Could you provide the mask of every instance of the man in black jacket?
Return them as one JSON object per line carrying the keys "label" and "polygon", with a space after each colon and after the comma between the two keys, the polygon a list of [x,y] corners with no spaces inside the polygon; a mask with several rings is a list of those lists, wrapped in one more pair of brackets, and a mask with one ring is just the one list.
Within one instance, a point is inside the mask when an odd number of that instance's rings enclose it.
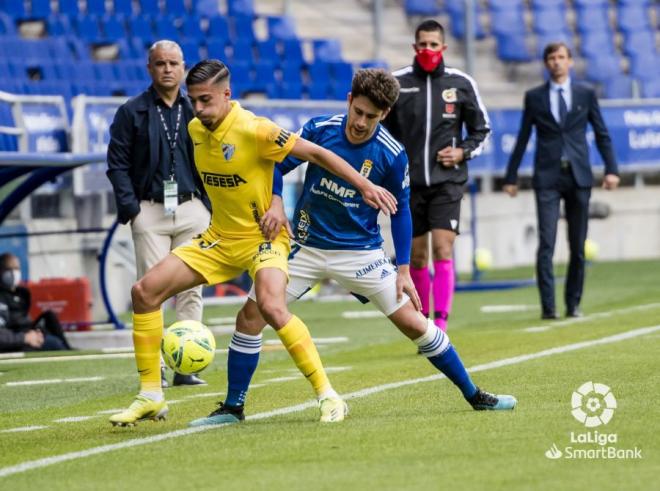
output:
{"label": "man in black jacket", "polygon": [[543,319],[556,319],[554,278],[552,265],[558,220],[560,215],[560,200],[564,200],[570,255],[565,288],[566,316],[578,318],[581,314],[579,307],[582,296],[585,272],[584,244],[587,234],[589,202],[593,180],[586,137],[587,122],[591,124],[595,134],[596,144],[605,164],[604,189],[613,190],[618,186],[619,178],[611,140],[601,114],[595,92],[590,87],[572,82],[570,76],[572,61],[570,49],[563,43],[551,43],[544,49],[544,62],[550,75],[550,81],[526,92],[521,124],[515,147],[509,161],[503,189],[512,197],[517,195],[517,171],[529,140],[532,126],[536,127],[537,138],[533,178],[537,209],[539,236],[536,267]]}
{"label": "man in black jacket", "polygon": [[459,230],[460,208],[464,185],[468,177],[467,161],[481,154],[490,131],[489,119],[474,80],[466,74],[456,69],[446,67],[443,61],[444,41],[444,28],[435,20],[426,20],[416,28],[414,49],[416,54],[413,64],[394,73],[400,84],[400,97],[384,123],[396,139],[403,143],[410,161],[411,199],[410,205],[413,221],[413,236],[410,272],[421,299],[423,315],[429,316],[431,284],[428,266],[429,230],[431,237],[434,273],[432,286],[435,324],[444,331],[452,305],[454,285],[453,245]]}
{"label": "man in black jacket", "polygon": [[[108,167],[107,174],[113,186],[119,221],[124,224],[130,221],[135,249],[138,279],[176,247],[189,241],[208,227],[210,216],[201,184],[194,165],[193,146],[187,130],[188,123],[193,117],[192,107],[180,88],[184,73],[184,63],[181,48],[173,41],[157,41],[149,50],[147,67],[153,84],[144,92],[128,101],[118,109],[110,129],[111,138],[107,155]],[[201,286],[178,294],[176,298],[176,320],[202,320]],[[205,382],[195,376],[174,375],[174,385],[197,385]],[[163,376],[163,386],[168,385]]]}
{"label": "man in black jacket", "polygon": [[28,316],[31,305],[31,295],[28,289],[19,285],[21,278],[21,269],[19,259],[11,253],[5,253],[0,256],[0,352],[40,350],[44,351],[65,350],[71,349],[65,337],[61,326],[55,313],[51,311],[44,312],[34,321]]}

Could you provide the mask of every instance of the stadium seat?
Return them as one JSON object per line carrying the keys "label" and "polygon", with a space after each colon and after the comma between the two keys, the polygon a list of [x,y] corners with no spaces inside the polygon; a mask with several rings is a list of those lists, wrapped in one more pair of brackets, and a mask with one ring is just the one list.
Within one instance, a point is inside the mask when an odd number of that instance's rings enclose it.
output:
{"label": "stadium seat", "polygon": [[49,0],[32,0],[31,3],[30,13],[30,17],[35,18],[45,18],[49,17],[52,13],[51,5]]}
{"label": "stadium seat", "polygon": [[81,14],[78,3],[78,0],[58,0],[58,10],[59,14],[68,16],[70,18],[79,16]]}
{"label": "stadium seat", "polygon": [[314,61],[335,62],[343,61],[341,50],[341,45],[339,39],[315,39],[313,42]]}
{"label": "stadium seat", "polygon": [[144,17],[144,15],[152,17],[160,16],[159,0],[139,0],[138,4],[140,5],[140,12]]}
{"label": "stadium seat", "polygon": [[193,11],[199,15],[207,17],[211,17],[215,16],[219,14],[219,5],[217,0],[194,0],[192,5]]}
{"label": "stadium seat", "polygon": [[227,43],[226,39],[222,38],[208,38],[206,43],[208,55],[209,58],[213,58],[222,60],[226,60],[226,51]]}
{"label": "stadium seat", "polygon": [[624,53],[629,56],[635,56],[639,54],[650,53],[655,53],[656,51],[655,33],[649,30],[643,29],[629,32],[625,37],[625,41],[622,45]]}
{"label": "stadium seat", "polygon": [[232,40],[236,40],[254,42],[256,38],[253,23],[254,19],[253,16],[243,15],[235,15],[231,21],[233,28],[231,32],[232,34]]}
{"label": "stadium seat", "polygon": [[300,64],[304,64],[304,59],[301,42],[297,39],[289,39],[282,41],[282,59],[290,62],[294,62]]}
{"label": "stadium seat", "polygon": [[118,76],[117,65],[113,62],[95,62],[92,66],[93,68],[95,79],[100,82],[109,83],[118,80]]}
{"label": "stadium seat", "polygon": [[609,3],[609,0],[573,0],[574,7],[579,10],[583,10],[590,9],[607,7]]}
{"label": "stadium seat", "polygon": [[327,99],[330,94],[329,90],[331,77],[330,68],[330,64],[320,60],[316,60],[308,66],[308,71],[310,82],[308,85],[308,90],[310,98],[315,99]]}
{"label": "stadium seat", "polygon": [[105,4],[105,0],[86,0],[86,14],[89,15],[102,16],[106,14]]}
{"label": "stadium seat", "polygon": [[660,98],[660,78],[655,78],[657,79],[643,81],[641,85],[641,93],[642,97],[649,98]]}
{"label": "stadium seat", "polygon": [[531,4],[532,10],[543,9],[565,9],[566,5],[566,0],[531,0]]}
{"label": "stadium seat", "polygon": [[231,16],[248,16],[252,18],[255,16],[255,12],[253,0],[227,0],[227,13]]}
{"label": "stadium seat", "polygon": [[516,63],[523,62],[528,62],[532,60],[532,57],[529,49],[527,45],[527,37],[523,34],[517,34],[516,33],[509,35],[502,35],[496,36],[497,40],[497,54],[499,59],[506,62],[512,62]]}
{"label": "stadium seat", "polygon": [[75,29],[79,39],[87,43],[94,43],[100,41],[102,37],[99,24],[97,17],[89,15],[80,15],[75,22]]}
{"label": "stadium seat", "polygon": [[176,17],[182,17],[188,14],[187,8],[186,8],[184,0],[165,0],[165,11],[168,15]]}
{"label": "stadium seat", "polygon": [[129,19],[128,24],[129,30],[132,36],[139,38],[146,44],[152,44],[154,37],[151,24],[150,19],[141,14],[140,16],[136,16]]}
{"label": "stadium seat", "polygon": [[564,9],[542,9],[540,10],[535,10],[533,18],[533,31],[539,34],[544,34],[554,32],[564,32],[568,30],[568,27],[566,19],[566,13]]}
{"label": "stadium seat", "polygon": [[346,87],[350,88],[353,76],[353,67],[351,63],[345,62],[335,62],[330,64],[330,72],[332,84],[341,87]]}
{"label": "stadium seat", "polygon": [[127,31],[123,21],[119,17],[114,15],[110,16],[105,15],[101,20],[101,24],[104,36],[105,39],[111,41],[115,42],[119,40],[125,39],[127,36]]}
{"label": "stadium seat", "polygon": [[[452,36],[458,39],[463,39],[465,36],[465,8],[463,2],[449,2],[445,4],[449,18],[449,26]],[[479,5],[475,2],[476,9],[474,17],[473,16],[475,25],[473,27],[476,39],[482,39],[487,35],[480,19],[480,14],[483,12]]]}
{"label": "stadium seat", "polygon": [[133,4],[132,0],[113,0],[113,11],[114,15],[120,15],[126,17],[132,16],[135,12],[133,9]]}
{"label": "stadium seat", "polygon": [[408,16],[420,16],[427,17],[436,16],[442,13],[439,3],[435,0],[404,0],[404,10]]}
{"label": "stadium seat", "polygon": [[184,17],[183,22],[181,26],[182,36],[185,38],[201,41],[205,38],[205,34],[202,30],[200,17],[196,14],[191,14]]}
{"label": "stadium seat", "polygon": [[582,34],[595,31],[598,32],[611,31],[611,25],[608,12],[607,7],[600,8],[596,7],[586,10],[577,10],[576,27],[577,31]]}
{"label": "stadium seat", "polygon": [[0,10],[6,14],[10,17],[14,19],[22,19],[27,17],[27,13],[23,1],[9,0],[3,0],[0,4]]}
{"label": "stadium seat", "polygon": [[275,76],[276,65],[271,60],[261,60],[254,63],[255,76],[252,85],[252,89],[256,91],[263,92],[267,94],[273,94],[277,92],[276,90],[278,83]]}
{"label": "stadium seat", "polygon": [[226,17],[219,15],[210,18],[207,33],[208,36],[215,39],[222,39],[226,43],[230,38],[228,22]]}
{"label": "stadium seat", "polygon": [[496,37],[501,35],[509,37],[513,36],[515,34],[524,34],[527,30],[524,15],[522,9],[512,9],[510,10],[497,10],[491,11],[491,31]]}
{"label": "stadium seat", "polygon": [[71,31],[71,24],[68,17],[64,15],[52,14],[46,21],[46,30],[50,36],[63,36],[69,34]]}
{"label": "stadium seat", "polygon": [[8,16],[4,13],[0,11],[0,35],[14,35],[16,32],[14,21]]}
{"label": "stadium seat", "polygon": [[625,33],[630,33],[641,30],[650,30],[649,15],[648,8],[641,6],[632,5],[630,6],[620,6],[617,13],[617,23],[620,30]]}
{"label": "stadium seat", "polygon": [[657,53],[647,52],[642,52],[630,58],[630,73],[636,78],[643,81],[658,79],[660,79],[660,57]]}
{"label": "stadium seat", "polygon": [[589,59],[586,65],[585,75],[587,79],[596,82],[604,82],[613,77],[621,75],[621,61],[619,55],[604,55],[606,56],[594,57]]}
{"label": "stadium seat", "polygon": [[243,61],[234,61],[228,64],[231,75],[232,88],[236,89],[236,87],[240,87],[240,94],[250,90],[252,85],[250,70],[250,63]]}
{"label": "stadium seat", "polygon": [[633,81],[631,77],[624,75],[618,75],[610,78],[603,83],[604,95],[605,98],[613,99],[624,99],[631,98],[633,94]]}
{"label": "stadium seat", "polygon": [[248,40],[240,40],[236,41],[231,45],[232,51],[231,59],[233,63],[238,62],[244,62],[250,65],[254,59],[254,51],[253,44]]}
{"label": "stadium seat", "polygon": [[294,20],[288,16],[269,16],[267,19],[269,38],[278,40],[291,39],[297,39]]}
{"label": "stadium seat", "polygon": [[183,58],[185,62],[186,67],[191,67],[197,63],[202,59],[200,55],[200,47],[198,41],[195,39],[186,39],[188,40],[183,40],[179,43],[183,53]]}
{"label": "stadium seat", "polygon": [[275,66],[279,65],[280,57],[277,48],[277,43],[275,39],[271,38],[263,41],[257,41],[257,49],[258,57],[260,61],[269,61],[275,65]]}
{"label": "stadium seat", "polygon": [[388,64],[385,60],[379,59],[373,59],[371,60],[365,60],[361,62],[360,63],[360,68],[381,68],[386,70],[390,69]]}
{"label": "stadium seat", "polygon": [[597,57],[604,55],[615,55],[614,37],[613,33],[609,31],[594,31],[584,33],[581,38],[580,51],[586,58]]}
{"label": "stadium seat", "polygon": [[280,65],[282,83],[288,83],[293,84],[302,85],[302,66],[299,62],[290,60],[284,59]]}
{"label": "stadium seat", "polygon": [[155,29],[156,39],[165,39],[174,41],[179,43],[180,35],[179,31],[176,25],[177,23],[175,18],[168,15],[169,16],[160,16],[155,19],[154,25]]}
{"label": "stadium seat", "polygon": [[301,83],[289,82],[283,82],[279,86],[279,90],[276,97],[282,99],[301,99],[303,96],[303,86]]}

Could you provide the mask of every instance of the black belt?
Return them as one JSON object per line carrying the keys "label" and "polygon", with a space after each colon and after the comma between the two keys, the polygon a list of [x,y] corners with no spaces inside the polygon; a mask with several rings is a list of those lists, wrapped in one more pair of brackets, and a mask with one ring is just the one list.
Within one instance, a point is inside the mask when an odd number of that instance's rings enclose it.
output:
{"label": "black belt", "polygon": [[[183,203],[191,200],[195,197],[195,193],[181,193],[177,195],[178,205],[179,203],[179,205]],[[149,201],[157,203],[164,203],[164,199],[162,195],[158,195],[160,196],[145,198]]]}

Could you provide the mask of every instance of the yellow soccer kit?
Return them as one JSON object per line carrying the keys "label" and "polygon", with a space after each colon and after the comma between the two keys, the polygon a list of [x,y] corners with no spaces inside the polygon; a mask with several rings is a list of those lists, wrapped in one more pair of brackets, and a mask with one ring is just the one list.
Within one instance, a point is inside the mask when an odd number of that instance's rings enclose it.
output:
{"label": "yellow soccer kit", "polygon": [[189,123],[188,129],[194,144],[194,155],[196,167],[212,205],[211,223],[208,229],[190,245],[177,248],[172,252],[204,277],[209,284],[224,282],[247,270],[253,278],[257,270],[266,267],[277,267],[287,272],[287,259],[290,249],[288,235],[284,229],[272,243],[265,240],[259,228],[259,221],[270,205],[272,194],[273,169],[276,162],[282,161],[290,152],[298,137],[265,118],[259,117],[241,107],[238,102],[232,101],[232,109],[217,129],[210,131],[196,118]]}

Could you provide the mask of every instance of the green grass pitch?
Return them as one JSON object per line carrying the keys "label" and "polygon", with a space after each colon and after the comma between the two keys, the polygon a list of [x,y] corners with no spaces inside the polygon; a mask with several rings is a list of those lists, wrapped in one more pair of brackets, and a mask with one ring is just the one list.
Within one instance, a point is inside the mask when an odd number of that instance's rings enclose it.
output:
{"label": "green grass pitch", "polygon": [[[165,423],[144,422],[133,428],[114,428],[107,421],[109,411],[127,406],[138,388],[134,359],[109,356],[70,360],[0,359],[0,490],[171,489],[251,489],[508,490],[567,489],[629,490],[657,488],[660,466],[658,433],[660,364],[660,261],[638,261],[621,263],[596,263],[589,268],[583,308],[587,316],[579,321],[540,321],[536,288],[457,294],[449,328],[450,337],[477,384],[489,391],[515,394],[519,402],[513,413],[473,412],[447,378],[432,378],[436,371],[384,317],[343,318],[344,311],[373,312],[373,307],[356,302],[302,302],[293,307],[320,341],[320,353],[337,391],[349,395],[350,416],[342,424],[320,425],[309,384],[300,376],[284,350],[265,349],[247,401],[246,423],[190,433],[186,423],[211,411],[224,396],[226,354],[220,353],[203,375],[209,386],[166,389],[171,414]],[[618,401],[610,423],[589,430],[572,416],[571,395],[588,380],[608,385]],[[597,437],[614,439],[603,446],[641,451],[641,459],[565,458],[578,450],[593,458],[602,447],[597,443],[571,440]],[[206,308],[205,318],[232,316],[238,306]],[[525,306],[509,312],[483,311],[484,306]],[[530,270],[489,273],[491,278],[507,274],[531,276]],[[268,329],[264,338],[268,347],[277,347],[275,334]],[[545,455],[555,445],[563,454],[555,460]],[[218,348],[227,347],[229,335],[218,336]],[[69,381],[80,377],[98,380]],[[59,383],[24,383],[63,380]]]}

